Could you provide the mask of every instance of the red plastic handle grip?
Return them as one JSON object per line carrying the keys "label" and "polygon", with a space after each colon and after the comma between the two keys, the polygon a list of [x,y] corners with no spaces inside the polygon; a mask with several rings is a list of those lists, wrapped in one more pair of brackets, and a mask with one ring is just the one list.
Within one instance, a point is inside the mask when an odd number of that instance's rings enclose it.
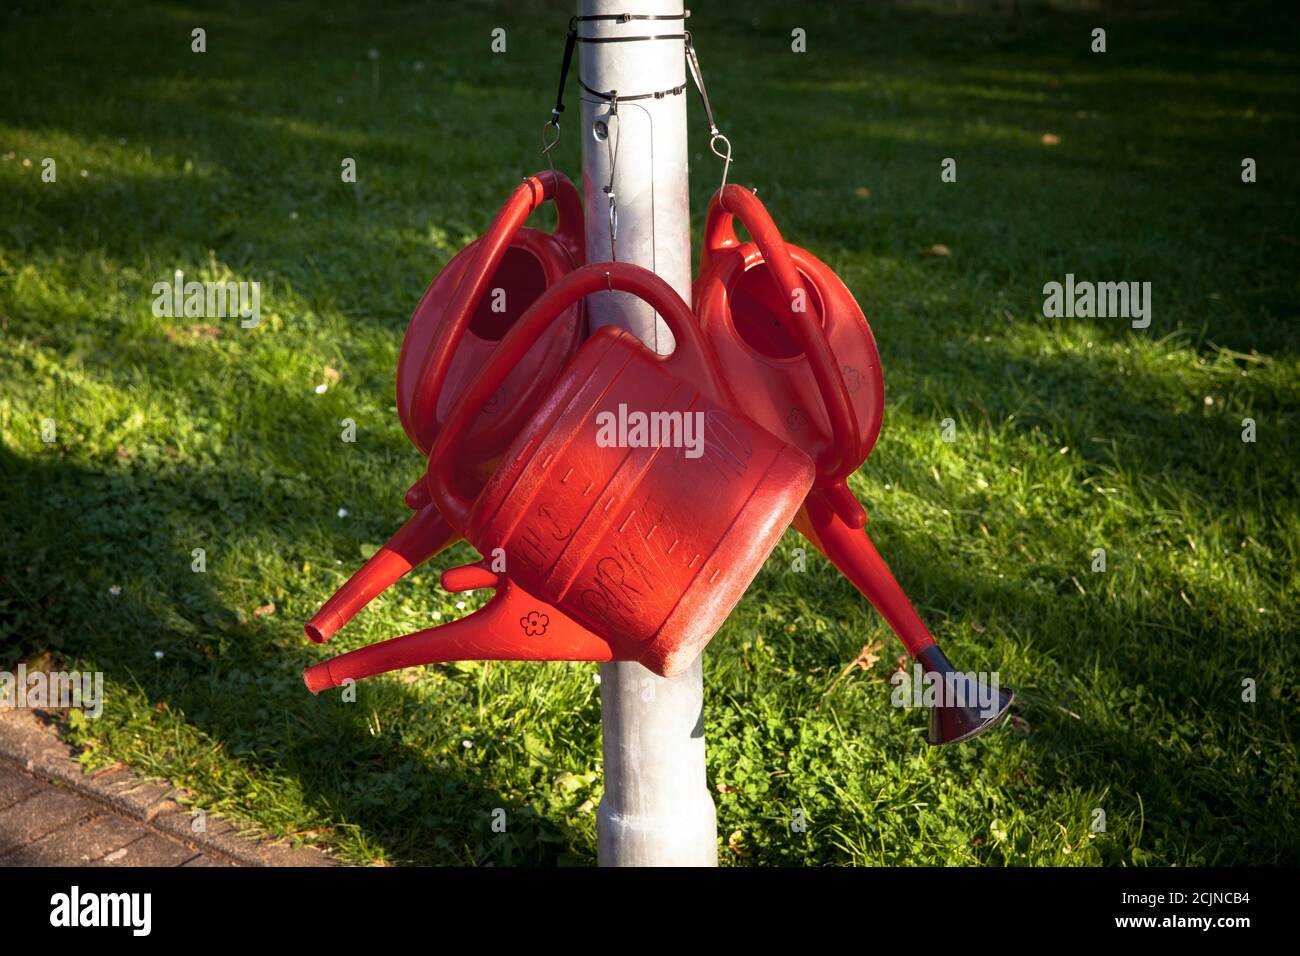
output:
{"label": "red plastic handle grip", "polygon": [[668,283],[647,269],[628,263],[607,262],[584,265],[559,281],[530,306],[496,347],[490,359],[464,393],[430,453],[428,473],[433,500],[455,528],[464,531],[472,504],[461,497],[454,478],[455,449],[480,409],[549,324],[577,301],[592,293],[609,290],[632,293],[653,306],[665,320],[677,340],[677,349],[663,361],[676,364],[690,362],[704,381],[693,381],[717,400],[731,403],[730,394],[717,368],[713,352],[704,339],[690,309]]}
{"label": "red plastic handle grip", "polygon": [[783,323],[807,358],[830,422],[832,438],[817,460],[818,485],[833,483],[856,469],[855,454],[860,445],[860,432],[847,387],[832,353],[823,328],[810,312],[793,310],[792,301],[798,291],[803,291],[805,303],[809,297],[780,232],[765,207],[752,192],[733,184],[716,193],[710,204],[705,227],[705,245],[711,250],[733,247],[737,242],[732,223],[735,216],[741,220],[761,252],[772,276],[789,306],[787,323],[783,312]]}
{"label": "red plastic handle grip", "polygon": [[585,240],[585,220],[581,197],[573,183],[564,174],[556,174],[557,183],[553,200],[556,206],[557,218],[556,225],[553,235],[567,250],[575,263],[581,263],[586,259]]}
{"label": "red plastic handle grip", "polygon": [[413,420],[432,421],[435,416],[438,397],[445,383],[456,349],[491,278],[496,272],[511,242],[528,217],[546,200],[555,200],[558,213],[556,236],[581,262],[580,244],[575,237],[582,235],[583,216],[580,197],[572,183],[562,174],[546,171],[527,178],[512,194],[479,241],[474,255],[462,276],[426,357],[413,402]]}

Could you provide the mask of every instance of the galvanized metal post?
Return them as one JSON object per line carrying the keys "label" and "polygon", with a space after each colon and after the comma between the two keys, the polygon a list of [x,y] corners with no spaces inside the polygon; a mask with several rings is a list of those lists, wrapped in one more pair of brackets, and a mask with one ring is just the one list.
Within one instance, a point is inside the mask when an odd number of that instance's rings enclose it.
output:
{"label": "galvanized metal post", "polygon": [[[660,678],[634,662],[600,665],[605,791],[598,813],[599,863],[606,866],[667,865],[713,866],[717,864],[716,814],[705,776],[702,669],[698,659],[686,674],[673,679]],[[583,186],[589,263],[615,258],[654,270],[690,302],[691,267],[687,168],[686,93],[626,101],[608,100],[581,90],[581,135],[583,139]],[[580,36],[605,38],[673,35],[679,38],[578,44],[579,77],[589,89],[626,97],[674,89],[685,82],[683,0],[579,0],[579,16],[615,17],[579,22]],[[660,353],[672,352],[672,334],[650,307],[625,293],[605,292],[588,299],[591,326],[614,324],[627,328]],[[621,13],[679,19],[616,19]],[[616,230],[610,222],[610,192],[617,214]]]}

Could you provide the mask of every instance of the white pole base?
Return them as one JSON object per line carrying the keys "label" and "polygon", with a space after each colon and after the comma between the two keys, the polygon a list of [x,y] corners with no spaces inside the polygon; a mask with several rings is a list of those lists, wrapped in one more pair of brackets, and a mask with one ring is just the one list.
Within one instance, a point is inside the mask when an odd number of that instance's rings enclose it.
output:
{"label": "white pole base", "polygon": [[717,866],[717,827],[714,803],[707,788],[703,726],[702,662],[699,658],[683,675],[669,679],[658,677],[637,663],[608,663],[600,666],[605,790],[598,812],[598,857],[601,866]]}

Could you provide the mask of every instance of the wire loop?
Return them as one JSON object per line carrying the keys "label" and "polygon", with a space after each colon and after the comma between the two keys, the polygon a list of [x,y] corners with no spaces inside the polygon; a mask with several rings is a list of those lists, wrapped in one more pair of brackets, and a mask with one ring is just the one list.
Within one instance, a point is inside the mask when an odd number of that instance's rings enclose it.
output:
{"label": "wire loop", "polygon": [[[546,158],[552,172],[555,173],[555,167],[551,152],[560,141],[561,133],[557,116],[543,124],[542,131],[542,154]],[[554,138],[549,138],[548,129],[554,129]]]}

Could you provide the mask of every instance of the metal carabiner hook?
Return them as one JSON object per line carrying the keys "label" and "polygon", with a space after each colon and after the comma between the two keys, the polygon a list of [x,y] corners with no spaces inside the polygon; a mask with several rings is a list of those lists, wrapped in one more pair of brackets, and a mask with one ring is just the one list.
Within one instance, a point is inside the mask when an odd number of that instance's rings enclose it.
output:
{"label": "metal carabiner hook", "polygon": [[[556,172],[553,159],[550,154],[552,149],[560,142],[561,133],[558,114],[553,112],[552,119],[544,123],[542,130],[542,154],[547,160],[552,174]],[[547,128],[553,128],[556,135],[552,138],[548,138]]]}
{"label": "metal carabiner hook", "polygon": [[605,138],[609,165],[609,181],[602,191],[608,196],[608,230],[610,246],[609,259],[617,262],[618,206],[615,189],[615,183],[618,155],[618,145],[621,140],[621,119],[618,112],[618,94],[616,90],[610,92],[610,111],[606,120],[606,134]]}
{"label": "metal carabiner hook", "polygon": [[[725,212],[725,205],[723,197],[727,183],[729,168],[732,162],[732,147],[727,137],[715,129],[709,143],[710,150],[716,156],[724,161],[724,165],[719,193],[719,202]],[[719,151],[716,144],[720,139],[725,144],[726,150],[725,154]]]}
{"label": "metal carabiner hook", "polygon": [[618,209],[615,196],[612,190],[608,190],[609,198],[609,207],[608,211],[609,217],[610,249],[611,261],[617,261]]}

